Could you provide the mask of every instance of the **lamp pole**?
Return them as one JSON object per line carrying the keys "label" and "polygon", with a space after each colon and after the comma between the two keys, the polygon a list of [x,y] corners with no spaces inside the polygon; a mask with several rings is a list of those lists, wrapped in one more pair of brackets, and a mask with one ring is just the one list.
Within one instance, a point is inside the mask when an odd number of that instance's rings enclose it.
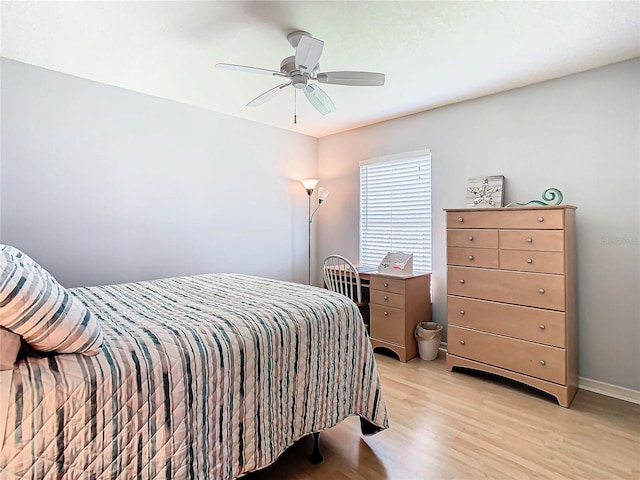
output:
{"label": "lamp pole", "polygon": [[306,179],[301,181],[308,195],[308,284],[311,285],[311,226],[313,217],[322,203],[327,197],[329,193],[326,188],[322,187],[318,188],[318,205],[315,210],[311,213],[311,197],[319,181],[318,179]]}
{"label": "lamp pole", "polygon": [[314,190],[307,189],[308,197],[308,255],[308,285],[310,285],[311,271],[311,226],[312,222],[311,205],[311,197]]}

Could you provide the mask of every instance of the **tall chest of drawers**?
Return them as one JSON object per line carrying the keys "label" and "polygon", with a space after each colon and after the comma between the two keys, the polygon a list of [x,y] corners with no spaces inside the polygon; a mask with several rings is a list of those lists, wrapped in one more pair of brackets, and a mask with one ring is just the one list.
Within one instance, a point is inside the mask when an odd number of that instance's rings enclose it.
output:
{"label": "tall chest of drawers", "polygon": [[447,300],[448,336],[447,370],[462,367],[494,373],[537,388],[556,397],[560,405],[568,408],[578,389],[578,356],[575,217],[575,206],[556,206],[552,207],[537,207],[447,210]]}

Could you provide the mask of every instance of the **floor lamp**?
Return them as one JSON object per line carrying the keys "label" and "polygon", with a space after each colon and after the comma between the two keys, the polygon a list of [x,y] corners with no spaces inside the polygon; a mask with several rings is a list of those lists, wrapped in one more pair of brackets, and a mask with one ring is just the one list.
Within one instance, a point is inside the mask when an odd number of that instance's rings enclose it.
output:
{"label": "floor lamp", "polygon": [[310,286],[311,274],[311,226],[313,217],[322,203],[327,197],[329,195],[329,191],[323,187],[318,187],[318,205],[312,213],[311,208],[311,197],[320,179],[305,179],[301,181],[308,195],[308,242],[309,246],[308,253],[308,283]]}

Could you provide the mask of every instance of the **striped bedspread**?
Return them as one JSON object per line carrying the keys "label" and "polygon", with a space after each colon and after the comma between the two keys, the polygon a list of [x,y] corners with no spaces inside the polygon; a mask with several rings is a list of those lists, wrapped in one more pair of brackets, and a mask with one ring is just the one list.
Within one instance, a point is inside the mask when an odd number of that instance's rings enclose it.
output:
{"label": "striped bedspread", "polygon": [[307,434],[332,427],[349,415],[360,415],[382,429],[389,425],[372,350],[356,306],[343,296],[313,287],[237,274],[210,274],[100,287],[77,288],[72,290],[100,320],[104,336],[103,352],[94,357],[71,354],[21,360],[14,367],[4,444],[0,454],[0,479],[233,479],[271,464],[291,444]]}

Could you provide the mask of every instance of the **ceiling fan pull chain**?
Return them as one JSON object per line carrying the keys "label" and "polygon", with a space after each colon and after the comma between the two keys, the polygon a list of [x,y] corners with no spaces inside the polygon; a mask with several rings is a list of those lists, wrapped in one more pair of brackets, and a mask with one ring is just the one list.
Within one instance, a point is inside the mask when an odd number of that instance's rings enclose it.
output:
{"label": "ceiling fan pull chain", "polygon": [[294,89],[294,124],[297,124],[297,89]]}

